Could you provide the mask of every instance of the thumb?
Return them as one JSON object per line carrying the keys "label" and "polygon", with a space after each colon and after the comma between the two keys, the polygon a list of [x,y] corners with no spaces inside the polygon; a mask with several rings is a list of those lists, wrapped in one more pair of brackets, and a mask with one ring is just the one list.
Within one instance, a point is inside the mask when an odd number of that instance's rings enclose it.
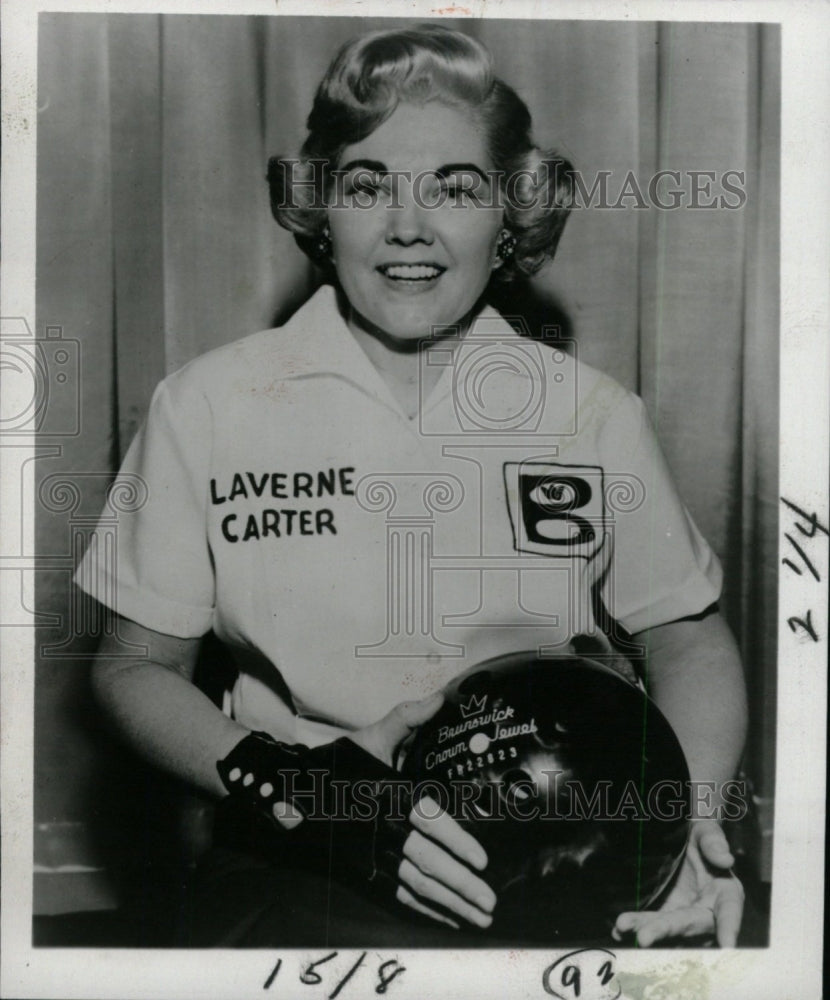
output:
{"label": "thumb", "polygon": [[696,842],[701,855],[705,861],[716,867],[723,869],[729,869],[734,865],[735,861],[723,830],[715,821],[699,821],[700,825],[696,829]]}
{"label": "thumb", "polygon": [[413,730],[433,716],[438,711],[444,700],[442,692],[437,692],[427,698],[419,701],[411,701],[401,703],[391,710],[378,724],[382,727],[387,738],[393,741],[395,745],[407,737]]}
{"label": "thumb", "polygon": [[350,738],[359,745],[387,764],[392,764],[396,750],[412,731],[436,713],[443,702],[443,694],[439,692],[421,701],[404,702],[398,705],[379,721],[370,726],[351,734]]}

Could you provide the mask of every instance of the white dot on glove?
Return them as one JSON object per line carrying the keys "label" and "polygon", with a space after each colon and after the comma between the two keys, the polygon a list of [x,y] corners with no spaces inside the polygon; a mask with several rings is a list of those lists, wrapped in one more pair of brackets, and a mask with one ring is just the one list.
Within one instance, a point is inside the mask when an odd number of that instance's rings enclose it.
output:
{"label": "white dot on glove", "polygon": [[261,796],[265,797],[269,797],[273,793],[274,789],[272,784],[265,782],[260,788],[260,792]]}
{"label": "white dot on glove", "polygon": [[247,773],[243,779],[243,786],[248,787],[255,781],[253,773]]}
{"label": "white dot on glove", "polygon": [[241,771],[239,767],[234,767],[229,773],[228,777],[231,782],[235,782],[239,780],[241,776]]}

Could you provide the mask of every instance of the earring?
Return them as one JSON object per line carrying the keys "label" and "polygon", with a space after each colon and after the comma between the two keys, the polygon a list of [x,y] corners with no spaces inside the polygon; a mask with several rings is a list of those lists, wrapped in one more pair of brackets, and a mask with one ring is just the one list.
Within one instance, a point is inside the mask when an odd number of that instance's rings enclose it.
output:
{"label": "earring", "polygon": [[496,255],[502,262],[506,262],[511,258],[516,249],[517,241],[515,236],[507,230],[503,230],[500,235],[496,247]]}
{"label": "earring", "polygon": [[332,253],[332,243],[328,226],[326,225],[323,230],[315,245],[316,254],[321,258],[329,258]]}

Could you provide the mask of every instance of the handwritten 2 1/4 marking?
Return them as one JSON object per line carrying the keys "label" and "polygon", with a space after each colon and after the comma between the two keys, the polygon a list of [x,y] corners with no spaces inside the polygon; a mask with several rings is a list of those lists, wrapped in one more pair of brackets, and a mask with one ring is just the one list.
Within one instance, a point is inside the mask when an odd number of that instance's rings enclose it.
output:
{"label": "handwritten 2 1/4 marking", "polygon": [[[798,505],[782,496],[781,502],[797,516],[793,520],[792,531],[785,531],[784,536],[790,547],[789,554],[780,561],[797,576],[802,577],[805,571],[818,583],[822,582],[815,556],[807,552],[807,543],[813,541],[819,532],[830,538],[830,531],[827,526],[821,523],[815,513],[810,514]],[[787,625],[794,634],[800,633],[816,643],[820,641],[821,636],[813,620],[813,608],[808,608],[804,614],[787,617]]]}

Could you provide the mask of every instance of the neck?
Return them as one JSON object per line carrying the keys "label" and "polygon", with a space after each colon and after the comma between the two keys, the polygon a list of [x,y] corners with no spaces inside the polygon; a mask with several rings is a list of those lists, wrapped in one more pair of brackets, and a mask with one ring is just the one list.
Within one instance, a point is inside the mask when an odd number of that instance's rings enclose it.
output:
{"label": "neck", "polygon": [[422,364],[422,352],[439,343],[444,344],[442,349],[455,352],[479,307],[481,302],[458,324],[447,329],[446,335],[432,333],[422,338],[403,339],[395,337],[373,324],[351,307],[341,292],[337,292],[340,307],[349,329],[405,412],[411,417],[417,414],[420,400],[425,398],[432,392],[446,366]]}

